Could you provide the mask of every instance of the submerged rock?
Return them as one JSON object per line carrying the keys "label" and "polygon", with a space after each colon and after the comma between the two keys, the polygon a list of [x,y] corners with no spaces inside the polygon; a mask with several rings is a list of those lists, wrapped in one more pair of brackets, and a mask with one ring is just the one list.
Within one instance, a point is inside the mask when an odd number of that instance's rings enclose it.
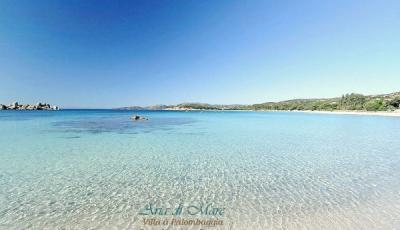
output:
{"label": "submerged rock", "polygon": [[137,115],[133,115],[131,118],[131,120],[137,121],[140,120],[148,120],[148,118],[141,116]]}

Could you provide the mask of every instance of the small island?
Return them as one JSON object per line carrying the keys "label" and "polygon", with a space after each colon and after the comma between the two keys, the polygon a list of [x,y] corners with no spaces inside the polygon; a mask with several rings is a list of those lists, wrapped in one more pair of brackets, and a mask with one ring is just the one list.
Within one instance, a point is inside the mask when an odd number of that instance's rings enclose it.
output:
{"label": "small island", "polygon": [[31,105],[27,104],[23,105],[24,104],[20,104],[17,102],[15,102],[11,104],[7,106],[7,105],[0,104],[0,110],[59,110],[59,107],[57,106],[51,105],[46,103],[42,103],[40,102],[35,105]]}

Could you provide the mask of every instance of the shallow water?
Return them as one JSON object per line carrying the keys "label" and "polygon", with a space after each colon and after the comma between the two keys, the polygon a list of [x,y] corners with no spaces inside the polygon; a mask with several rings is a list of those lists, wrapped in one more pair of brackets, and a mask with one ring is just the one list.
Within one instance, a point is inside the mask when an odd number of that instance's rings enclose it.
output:
{"label": "shallow water", "polygon": [[[198,226],[149,226],[143,224],[143,216],[138,214],[148,204],[173,208],[180,204],[184,206],[206,204],[224,208],[223,216],[191,215],[184,214],[181,218],[222,219],[224,224],[210,229],[396,229],[400,227],[400,119],[387,117],[266,112],[232,112],[124,111],[102,110],[66,110],[62,111],[0,111],[0,229],[198,229]],[[128,118],[133,112],[148,117],[148,121],[132,122]],[[172,216],[151,215],[159,219],[172,218]]]}

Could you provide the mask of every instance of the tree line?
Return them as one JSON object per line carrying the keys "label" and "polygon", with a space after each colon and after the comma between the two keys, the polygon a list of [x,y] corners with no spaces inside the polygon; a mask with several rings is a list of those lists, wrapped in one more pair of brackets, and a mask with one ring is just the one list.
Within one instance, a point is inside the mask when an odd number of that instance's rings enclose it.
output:
{"label": "tree line", "polygon": [[293,100],[278,102],[271,102],[247,106],[248,109],[261,110],[320,110],[324,111],[343,110],[355,110],[378,111],[390,111],[394,110],[399,109],[400,101],[400,96],[391,97],[379,96],[366,96],[359,94],[352,93],[350,94],[346,94],[339,98],[325,99],[315,99]]}

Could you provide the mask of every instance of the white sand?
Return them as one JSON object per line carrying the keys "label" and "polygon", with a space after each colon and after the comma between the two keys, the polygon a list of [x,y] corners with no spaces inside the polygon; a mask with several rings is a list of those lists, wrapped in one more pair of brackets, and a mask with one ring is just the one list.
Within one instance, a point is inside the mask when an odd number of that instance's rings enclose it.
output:
{"label": "white sand", "polygon": [[358,115],[377,116],[381,116],[396,117],[400,117],[400,110],[397,110],[392,112],[384,111],[380,111],[376,112],[370,111],[291,111],[294,112],[311,113],[326,114],[330,114],[349,115]]}

